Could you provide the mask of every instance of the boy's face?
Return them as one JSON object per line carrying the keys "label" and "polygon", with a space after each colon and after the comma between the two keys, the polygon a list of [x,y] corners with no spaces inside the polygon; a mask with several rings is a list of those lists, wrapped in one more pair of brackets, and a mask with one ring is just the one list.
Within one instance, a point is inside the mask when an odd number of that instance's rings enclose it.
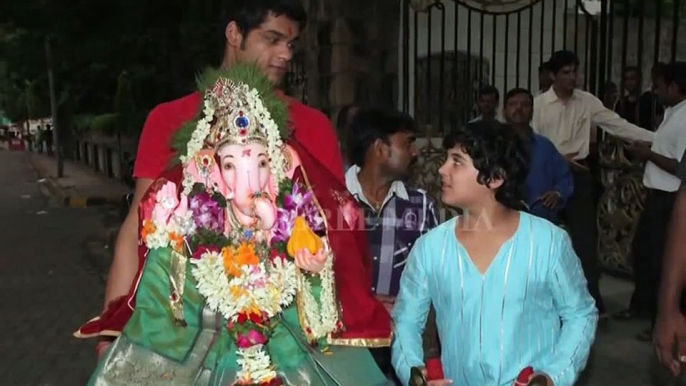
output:
{"label": "boy's face", "polygon": [[438,169],[442,180],[442,191],[441,198],[444,203],[450,206],[462,208],[468,208],[481,201],[486,197],[493,195],[493,189],[479,183],[477,179],[479,172],[473,165],[471,157],[458,145],[447,151],[447,155],[445,163]]}
{"label": "boy's face", "polygon": [[276,17],[268,15],[263,23],[257,28],[249,32],[247,36],[243,36],[234,22],[229,23],[226,30],[227,43],[235,50],[237,61],[241,63],[255,63],[272,82],[278,86],[289,69],[289,64],[293,56],[294,45],[299,37],[300,31],[299,24],[283,15]]}

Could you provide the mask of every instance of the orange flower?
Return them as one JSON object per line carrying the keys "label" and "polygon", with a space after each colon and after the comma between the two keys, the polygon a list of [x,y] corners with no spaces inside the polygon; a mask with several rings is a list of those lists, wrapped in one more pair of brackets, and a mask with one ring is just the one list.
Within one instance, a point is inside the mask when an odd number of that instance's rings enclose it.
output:
{"label": "orange flower", "polygon": [[238,248],[236,252],[235,261],[238,264],[242,266],[245,265],[256,265],[260,262],[256,254],[255,255],[254,245],[250,243],[244,242]]}
{"label": "orange flower", "polygon": [[154,224],[151,220],[147,219],[143,221],[143,227],[141,231],[141,238],[145,241],[148,235],[153,233],[157,230]]}
{"label": "orange flower", "polygon": [[233,251],[230,247],[224,247],[221,252],[223,259],[223,263],[226,273],[231,276],[237,277],[241,276],[241,272],[240,268],[236,263]]}
{"label": "orange flower", "polygon": [[175,251],[180,253],[183,250],[184,238],[180,235],[174,232],[169,233],[170,240],[170,244],[171,242],[172,247]]}

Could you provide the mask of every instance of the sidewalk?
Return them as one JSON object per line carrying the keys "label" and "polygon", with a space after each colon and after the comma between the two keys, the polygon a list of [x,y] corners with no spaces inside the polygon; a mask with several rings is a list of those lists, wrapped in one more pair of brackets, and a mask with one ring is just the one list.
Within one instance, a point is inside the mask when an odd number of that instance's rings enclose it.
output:
{"label": "sidewalk", "polygon": [[127,193],[131,195],[134,191],[117,180],[108,178],[97,173],[92,169],[84,165],[68,160],[64,160],[64,177],[57,179],[57,160],[42,153],[26,152],[27,159],[30,165],[35,169],[37,174],[44,180],[43,182],[50,192],[59,202],[68,207],[82,208],[96,206],[119,206],[125,201]]}

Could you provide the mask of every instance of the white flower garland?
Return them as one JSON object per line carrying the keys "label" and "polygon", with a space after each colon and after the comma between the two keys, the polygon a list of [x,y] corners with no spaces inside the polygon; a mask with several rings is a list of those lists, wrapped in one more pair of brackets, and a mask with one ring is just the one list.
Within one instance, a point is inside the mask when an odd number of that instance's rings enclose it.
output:
{"label": "white flower garland", "polygon": [[[284,262],[280,259],[276,259],[265,268],[265,263],[261,263],[257,266],[246,266],[242,267],[243,273],[240,277],[229,278],[226,273],[221,252],[205,252],[200,259],[193,259],[191,271],[197,282],[198,291],[207,299],[207,304],[210,309],[223,315],[226,320],[236,321],[239,314],[254,304],[270,318],[279,313],[293,301],[297,287],[296,276],[296,265],[291,262]],[[234,296],[231,290],[232,286],[245,289],[247,296]],[[261,286],[255,284],[261,281],[265,284]],[[252,269],[256,267],[258,271]]]}
{"label": "white flower garland", "polygon": [[237,352],[238,357],[237,362],[241,369],[237,373],[237,378],[244,380],[251,380],[255,383],[267,382],[276,377],[277,375],[271,363],[270,357],[268,355],[264,350],[263,345],[258,345],[245,349],[239,348]]}
{"label": "white flower garland", "polygon": [[[198,121],[196,128],[193,132],[191,138],[187,144],[187,150],[186,155],[181,155],[179,158],[184,166],[193,161],[193,159],[198,152],[202,150],[205,140],[210,133],[211,125],[215,111],[210,101],[206,99],[204,101],[203,118]],[[193,178],[186,172],[184,167],[183,188],[183,194],[189,195],[193,187]]]}
{"label": "white flower garland", "polygon": [[298,274],[298,287],[299,293],[302,297],[304,308],[303,312],[306,325],[302,327],[311,340],[316,340],[324,337],[331,333],[336,331],[338,327],[339,317],[335,296],[333,264],[333,258],[332,253],[327,253],[327,260],[323,269],[320,273],[321,285],[320,302],[318,304],[312,293],[312,289],[309,280],[302,274]]}

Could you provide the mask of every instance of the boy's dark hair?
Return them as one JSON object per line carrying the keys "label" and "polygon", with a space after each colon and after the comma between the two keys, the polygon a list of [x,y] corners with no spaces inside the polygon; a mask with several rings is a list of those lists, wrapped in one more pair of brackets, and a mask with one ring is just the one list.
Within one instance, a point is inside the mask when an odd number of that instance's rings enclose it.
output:
{"label": "boy's dark hair", "polygon": [[534,98],[532,94],[529,90],[522,88],[515,88],[510,90],[505,94],[504,101],[504,105],[507,105],[508,100],[513,97],[520,94],[526,94],[529,98],[532,104],[533,104]]}
{"label": "boy's dark hair", "polygon": [[503,184],[496,190],[495,197],[498,202],[511,209],[523,210],[524,184],[528,174],[529,156],[523,141],[509,125],[502,124],[496,120],[490,119],[473,122],[449,134],[443,139],[443,146],[446,151],[459,146],[472,160],[473,165],[478,171],[477,181],[484,186],[496,179],[503,179]]}
{"label": "boy's dark hair", "polygon": [[496,100],[500,100],[500,95],[498,89],[495,87],[491,85],[485,85],[480,88],[478,96],[480,97],[484,95],[495,95]]}
{"label": "boy's dark hair", "polygon": [[549,62],[544,62],[540,64],[538,68],[538,74],[540,74],[547,71],[549,72],[553,70],[551,70]]}
{"label": "boy's dark hair", "polygon": [[579,60],[577,56],[574,52],[566,50],[562,50],[554,53],[548,63],[550,70],[556,75],[564,66],[574,65],[578,68],[580,64]]}
{"label": "boy's dark hair", "polygon": [[221,27],[223,31],[230,22],[235,22],[241,33],[246,36],[252,31],[260,26],[270,14],[276,17],[280,16],[284,16],[298,23],[301,30],[305,28],[307,20],[307,14],[300,0],[224,0],[222,7],[222,23]]}
{"label": "boy's dark hair", "polygon": [[666,85],[675,84],[679,90],[680,94],[686,95],[686,62],[671,62],[665,66],[663,74],[663,78]]}
{"label": "boy's dark hair", "polygon": [[347,136],[347,143],[348,159],[351,164],[356,165],[360,167],[364,166],[367,150],[373,145],[375,141],[380,139],[386,143],[390,144],[390,136],[400,132],[416,132],[416,127],[413,118],[406,114],[396,111],[378,108],[363,108],[357,111],[351,123],[349,132]]}

